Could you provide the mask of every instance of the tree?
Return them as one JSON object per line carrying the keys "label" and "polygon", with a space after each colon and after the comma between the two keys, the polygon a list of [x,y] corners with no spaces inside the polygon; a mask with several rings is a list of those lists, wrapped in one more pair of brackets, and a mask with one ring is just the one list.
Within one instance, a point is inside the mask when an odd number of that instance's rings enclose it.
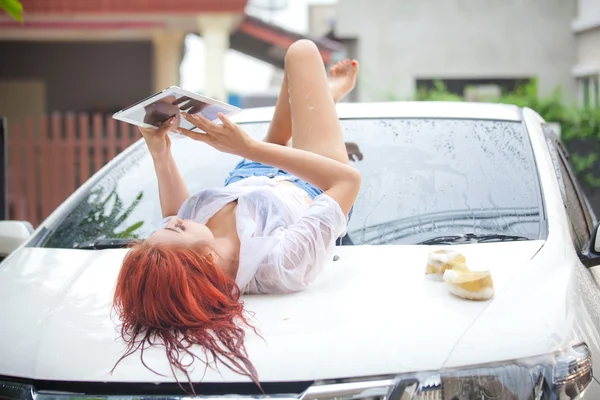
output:
{"label": "tree", "polygon": [[6,13],[19,22],[23,22],[22,14],[23,10],[23,7],[19,0],[0,0],[0,9],[4,10]]}

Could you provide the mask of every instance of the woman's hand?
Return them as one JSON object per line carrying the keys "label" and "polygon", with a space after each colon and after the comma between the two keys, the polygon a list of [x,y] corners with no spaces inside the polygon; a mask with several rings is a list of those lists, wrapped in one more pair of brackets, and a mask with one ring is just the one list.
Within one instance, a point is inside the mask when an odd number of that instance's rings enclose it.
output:
{"label": "woman's hand", "polygon": [[247,157],[251,152],[256,141],[248,135],[236,124],[231,121],[221,113],[217,114],[223,125],[214,123],[198,114],[192,115],[185,113],[180,113],[184,118],[205,133],[201,133],[182,128],[175,129],[184,135],[196,140],[204,142],[222,152],[233,154],[243,157]]}
{"label": "woman's hand", "polygon": [[153,158],[160,158],[169,155],[171,143],[168,134],[167,134],[169,130],[176,130],[178,125],[178,117],[173,117],[162,124],[160,128],[139,128],[142,135]]}

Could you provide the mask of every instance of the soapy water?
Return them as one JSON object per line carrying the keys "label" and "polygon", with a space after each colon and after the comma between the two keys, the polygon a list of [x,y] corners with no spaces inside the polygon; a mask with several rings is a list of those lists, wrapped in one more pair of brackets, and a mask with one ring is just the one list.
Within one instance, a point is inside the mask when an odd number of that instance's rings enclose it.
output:
{"label": "soapy water", "polygon": [[433,262],[438,263],[443,265],[448,263],[457,257],[460,253],[457,252],[452,250],[443,250],[443,253],[439,252],[434,252],[430,253],[429,258],[430,262],[435,263]]}
{"label": "soapy water", "polygon": [[444,272],[443,279],[444,281],[450,283],[454,283],[460,278],[460,274],[454,270],[448,269]]}

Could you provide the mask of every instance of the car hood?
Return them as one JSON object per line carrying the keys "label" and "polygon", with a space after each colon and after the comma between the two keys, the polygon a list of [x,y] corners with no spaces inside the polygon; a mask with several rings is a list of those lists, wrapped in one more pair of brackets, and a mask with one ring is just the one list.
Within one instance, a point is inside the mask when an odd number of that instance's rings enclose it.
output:
{"label": "car hood", "polygon": [[[307,291],[288,295],[257,295],[244,297],[245,309],[255,314],[250,320],[257,328],[262,338],[248,331],[246,341],[247,349],[262,381],[294,381],[376,375],[438,369],[461,360],[452,359],[453,350],[465,334],[493,302],[496,306],[493,313],[503,314],[502,295],[544,244],[543,240],[464,245],[451,247],[463,253],[471,270],[486,269],[491,271],[497,294],[495,299],[483,302],[469,301],[451,295],[444,283],[426,279],[424,271],[428,253],[441,247],[417,246],[353,246],[336,248],[337,261],[332,261]],[[5,261],[0,267],[0,375],[49,380],[143,382],[164,382],[173,381],[163,348],[157,347],[144,352],[147,365],[166,376],[155,375],[142,365],[137,354],[126,359],[110,374],[111,370],[124,349],[116,319],[111,313],[111,301],[124,250],[85,251],[80,250],[24,248]],[[209,369],[202,380],[212,382],[248,380],[221,366],[219,372]],[[505,353],[490,350],[471,357],[469,362],[503,360]],[[517,296],[513,293],[507,304],[514,304],[516,298],[526,307],[532,295]],[[201,380],[205,369],[200,366],[192,373],[192,379]],[[490,341],[494,334],[490,329]]]}

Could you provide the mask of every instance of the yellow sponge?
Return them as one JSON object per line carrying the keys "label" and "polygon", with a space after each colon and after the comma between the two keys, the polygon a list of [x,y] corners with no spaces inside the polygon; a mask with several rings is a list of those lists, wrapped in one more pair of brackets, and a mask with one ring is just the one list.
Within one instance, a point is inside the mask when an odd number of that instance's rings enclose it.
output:
{"label": "yellow sponge", "polygon": [[439,250],[429,254],[428,260],[425,273],[431,278],[435,280],[442,281],[444,272],[449,269],[460,270],[468,270],[465,257],[456,251],[448,250]]}
{"label": "yellow sponge", "polygon": [[470,271],[466,264],[466,258],[458,252],[453,250],[444,249],[429,253],[425,274],[432,279],[445,282],[452,294],[470,300],[488,300],[494,296],[494,289],[492,277],[489,271]]}
{"label": "yellow sponge", "polygon": [[489,271],[460,271],[449,269],[444,272],[443,278],[444,282],[448,285],[449,289],[453,294],[466,299],[475,300],[487,300],[493,297],[494,293],[493,281]]}

